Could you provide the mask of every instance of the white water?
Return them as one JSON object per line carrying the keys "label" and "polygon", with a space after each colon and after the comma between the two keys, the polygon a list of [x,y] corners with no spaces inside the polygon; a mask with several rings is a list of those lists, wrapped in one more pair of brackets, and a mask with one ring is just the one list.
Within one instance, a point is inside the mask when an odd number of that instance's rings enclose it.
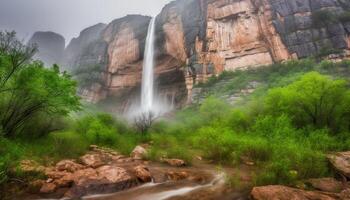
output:
{"label": "white water", "polygon": [[141,102],[141,109],[142,113],[148,113],[153,111],[154,107],[154,54],[155,32],[155,18],[152,18],[149,25],[148,30],[147,38],[146,40],[144,56],[143,68],[142,81]]}
{"label": "white water", "polygon": [[187,195],[190,195],[190,193],[196,191],[200,191],[208,189],[216,190],[216,187],[220,187],[224,185],[225,181],[225,174],[221,173],[216,175],[214,179],[209,183],[204,185],[188,186],[184,186],[179,188],[177,183],[173,183],[173,185],[167,185],[172,182],[158,183],[150,183],[128,190],[117,193],[111,194],[99,195],[95,195],[87,196],[82,199],[86,200],[122,200],[126,199],[131,200],[165,200],[171,198],[178,197],[180,198]]}
{"label": "white water", "polygon": [[224,179],[225,175],[223,174],[219,174],[209,183],[205,185],[201,185],[190,187],[185,187],[177,189],[165,191],[163,192],[151,194],[147,194],[140,197],[135,200],[165,200],[172,197],[182,196],[190,193],[190,192],[198,190],[216,186],[219,185],[224,184],[225,180]]}
{"label": "white water", "polygon": [[144,56],[142,77],[141,94],[141,101],[137,103],[138,102],[133,103],[128,110],[127,114],[129,118],[133,120],[138,118],[141,116],[149,115],[151,113],[154,118],[158,117],[169,111],[173,108],[173,101],[171,102],[168,101],[167,97],[161,97],[157,92],[155,84],[155,44],[156,36],[155,32],[156,24],[156,19],[157,18],[153,17],[150,22],[147,35],[145,46]]}

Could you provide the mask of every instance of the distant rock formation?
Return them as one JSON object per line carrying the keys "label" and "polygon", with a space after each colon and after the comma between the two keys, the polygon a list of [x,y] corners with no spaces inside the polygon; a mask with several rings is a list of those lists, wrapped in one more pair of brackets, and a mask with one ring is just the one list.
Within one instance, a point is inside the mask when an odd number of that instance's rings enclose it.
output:
{"label": "distant rock formation", "polygon": [[[291,59],[297,59],[318,55],[326,49],[344,50],[341,56],[345,57],[350,55],[350,16],[350,3],[346,0],[177,0],[166,5],[156,19],[157,53],[156,72],[160,93],[166,97],[171,98],[176,105],[183,105],[191,94],[193,85],[207,80],[210,76],[219,74],[226,70],[245,69],[249,67],[257,67]],[[79,37],[72,40],[65,51],[63,62],[65,66],[77,75],[82,76],[85,81],[81,88],[81,93],[84,98],[93,102],[110,102],[113,107],[126,108],[130,103],[130,99],[139,94],[141,79],[144,46],[150,17],[137,15],[131,15],[115,20],[108,25],[99,24],[82,31]],[[332,20],[316,25],[313,16],[327,12],[339,16],[345,13],[344,17],[340,20]]]}
{"label": "distant rock formation", "polygon": [[65,41],[64,37],[56,33],[52,32],[36,32],[29,41],[28,43],[31,44],[36,44],[38,47],[38,52],[34,57],[35,59],[39,59],[44,62],[45,65],[49,67],[53,65],[54,64],[61,64],[65,47]]}

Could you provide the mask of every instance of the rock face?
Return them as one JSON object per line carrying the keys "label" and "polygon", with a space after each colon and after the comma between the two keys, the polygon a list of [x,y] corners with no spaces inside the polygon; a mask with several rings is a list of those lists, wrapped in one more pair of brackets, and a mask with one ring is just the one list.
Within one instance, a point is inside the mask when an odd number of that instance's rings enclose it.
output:
{"label": "rock face", "polygon": [[350,152],[338,152],[338,153],[327,155],[328,159],[333,166],[336,171],[347,178],[350,179]]}
{"label": "rock face", "polygon": [[[183,105],[186,101],[186,97],[191,96],[193,85],[207,80],[210,76],[219,74],[226,70],[245,69],[251,67],[257,67],[287,60],[303,58],[324,53],[326,49],[345,50],[344,56],[348,56],[350,43],[350,23],[345,20],[338,20],[316,24],[315,16],[321,12],[326,12],[339,14],[349,12],[350,6],[349,2],[345,0],[177,0],[166,5],[156,19],[156,79],[161,95],[172,100],[177,105]],[[65,51],[64,62],[66,67],[82,78],[80,94],[86,99],[92,102],[101,102],[114,108],[126,108],[131,104],[130,100],[139,96],[140,89],[144,48],[150,17],[135,15],[130,15],[113,21],[109,25],[99,24],[82,31],[78,38],[73,39]]]}
{"label": "rock face", "polygon": [[43,61],[44,62],[46,66],[50,66],[54,64],[61,64],[65,47],[65,41],[64,37],[56,33],[50,32],[36,32],[29,41],[28,43],[31,44],[36,44],[38,47],[38,52],[34,57],[35,59],[39,59]]}
{"label": "rock face", "polygon": [[340,200],[344,199],[345,200],[345,198],[340,198],[340,195],[338,194],[322,192],[310,191],[306,191],[292,188],[284,186],[265,186],[261,187],[254,187],[251,193],[251,196],[253,200],[292,200],[290,199],[297,200],[335,200],[339,199]]}

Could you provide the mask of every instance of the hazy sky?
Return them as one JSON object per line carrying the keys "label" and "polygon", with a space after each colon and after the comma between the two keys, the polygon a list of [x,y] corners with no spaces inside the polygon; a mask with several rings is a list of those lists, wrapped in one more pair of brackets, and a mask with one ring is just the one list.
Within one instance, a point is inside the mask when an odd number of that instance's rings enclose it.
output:
{"label": "hazy sky", "polygon": [[87,27],[101,22],[108,23],[114,19],[122,17],[128,14],[133,14],[154,15],[158,14],[163,6],[172,0],[0,0],[0,30],[15,30],[20,38],[28,40],[35,31],[51,31],[56,32],[64,36],[67,44],[71,38],[78,36],[80,31]]}

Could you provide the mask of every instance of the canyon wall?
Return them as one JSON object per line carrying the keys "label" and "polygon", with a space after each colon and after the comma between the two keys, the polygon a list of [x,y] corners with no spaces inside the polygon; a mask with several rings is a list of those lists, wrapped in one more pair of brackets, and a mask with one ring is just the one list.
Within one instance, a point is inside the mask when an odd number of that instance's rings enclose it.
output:
{"label": "canyon wall", "polygon": [[[205,81],[211,76],[219,74],[225,70],[235,70],[261,66],[293,59],[297,59],[319,55],[330,49],[342,56],[349,55],[350,38],[350,4],[348,0],[177,0],[166,5],[156,19],[156,75],[160,93],[166,97],[173,99],[178,106],[191,101],[185,97],[190,96],[194,84]],[[81,93],[88,101],[108,103],[113,107],[126,108],[132,99],[140,93],[143,53],[150,17],[135,15],[131,15],[116,20],[107,25],[100,24],[89,28],[82,32],[80,36],[72,41],[65,52],[64,63],[72,72],[84,79]],[[337,19],[321,21],[317,25],[315,16],[321,18],[328,13]],[[340,53],[339,49],[346,50]]]}
{"label": "canyon wall", "polygon": [[39,59],[44,62],[45,66],[51,66],[54,64],[61,64],[65,47],[65,41],[64,37],[56,33],[50,32],[36,32],[31,38],[28,42],[28,44],[36,44],[38,48],[38,51],[34,57],[34,59]]}

